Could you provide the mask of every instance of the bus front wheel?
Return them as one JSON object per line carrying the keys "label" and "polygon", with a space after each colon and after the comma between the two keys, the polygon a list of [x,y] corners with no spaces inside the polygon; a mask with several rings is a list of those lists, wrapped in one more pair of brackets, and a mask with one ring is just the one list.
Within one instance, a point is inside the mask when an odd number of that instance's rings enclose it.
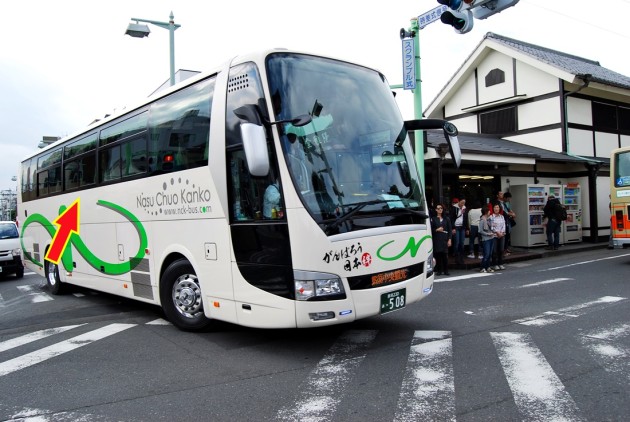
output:
{"label": "bus front wheel", "polygon": [[202,294],[198,279],[191,264],[187,261],[183,260],[179,260],[170,264],[165,271],[161,278],[160,285],[160,297],[163,310],[169,320],[180,329],[188,331],[194,331],[199,330],[207,326],[210,320],[204,316]]}
{"label": "bus front wheel", "polygon": [[62,284],[60,280],[59,269],[58,265],[46,260],[44,266],[45,264],[45,273],[48,287],[52,294],[57,295],[61,294],[63,290]]}

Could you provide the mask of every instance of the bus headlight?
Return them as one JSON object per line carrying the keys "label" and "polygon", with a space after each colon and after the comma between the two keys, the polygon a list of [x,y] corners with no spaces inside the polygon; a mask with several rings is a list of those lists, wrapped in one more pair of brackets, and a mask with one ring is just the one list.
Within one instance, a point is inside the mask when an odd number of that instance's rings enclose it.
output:
{"label": "bus headlight", "polygon": [[315,298],[324,300],[328,297],[338,299],[340,295],[345,297],[345,292],[342,281],[337,275],[325,273],[296,270],[294,272],[295,295],[296,299],[303,301]]}
{"label": "bus headlight", "polygon": [[428,277],[432,276],[434,272],[435,262],[432,251],[428,256],[426,262],[426,277]]}
{"label": "bus headlight", "polygon": [[12,250],[12,254],[14,257],[17,256],[21,256],[21,250],[20,248],[16,248]]}

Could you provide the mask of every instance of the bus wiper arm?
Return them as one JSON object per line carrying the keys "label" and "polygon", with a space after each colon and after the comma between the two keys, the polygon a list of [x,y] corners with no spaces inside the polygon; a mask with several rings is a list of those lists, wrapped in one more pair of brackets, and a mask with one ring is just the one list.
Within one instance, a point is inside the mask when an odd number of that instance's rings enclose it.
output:
{"label": "bus wiper arm", "polygon": [[386,200],[377,200],[367,201],[355,204],[356,206],[336,219],[336,220],[328,224],[324,229],[325,232],[333,228],[338,226],[350,218],[367,205],[371,205],[388,202]]}
{"label": "bus wiper arm", "polygon": [[425,219],[427,219],[430,217],[426,212],[422,211],[413,210],[408,208],[396,208],[402,210],[403,210],[406,212],[417,215]]}

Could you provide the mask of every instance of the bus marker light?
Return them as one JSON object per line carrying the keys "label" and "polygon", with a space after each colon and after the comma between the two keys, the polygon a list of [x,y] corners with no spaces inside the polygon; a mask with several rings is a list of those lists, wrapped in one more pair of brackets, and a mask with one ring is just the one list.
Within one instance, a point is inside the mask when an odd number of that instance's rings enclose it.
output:
{"label": "bus marker light", "polygon": [[213,305],[215,308],[220,308],[220,302],[216,301],[215,302],[214,300]]}
{"label": "bus marker light", "polygon": [[123,288],[127,289],[128,287],[127,283],[124,283],[123,286]]}
{"label": "bus marker light", "polygon": [[145,249],[145,253],[146,255],[150,255],[150,249],[146,248]]}

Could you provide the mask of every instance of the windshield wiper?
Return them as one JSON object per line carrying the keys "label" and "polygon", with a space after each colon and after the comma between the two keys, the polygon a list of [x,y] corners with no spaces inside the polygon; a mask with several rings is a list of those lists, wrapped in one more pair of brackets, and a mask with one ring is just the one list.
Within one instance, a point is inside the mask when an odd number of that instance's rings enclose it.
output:
{"label": "windshield wiper", "polygon": [[425,219],[428,219],[430,216],[424,211],[420,211],[414,210],[407,208],[392,208],[394,209],[398,209],[412,214],[417,215]]}
{"label": "windshield wiper", "polygon": [[346,221],[367,205],[372,205],[390,202],[388,201],[379,199],[377,200],[373,200],[352,204],[356,206],[340,216],[334,221],[325,226],[324,231],[327,232],[331,229],[336,227]]}

